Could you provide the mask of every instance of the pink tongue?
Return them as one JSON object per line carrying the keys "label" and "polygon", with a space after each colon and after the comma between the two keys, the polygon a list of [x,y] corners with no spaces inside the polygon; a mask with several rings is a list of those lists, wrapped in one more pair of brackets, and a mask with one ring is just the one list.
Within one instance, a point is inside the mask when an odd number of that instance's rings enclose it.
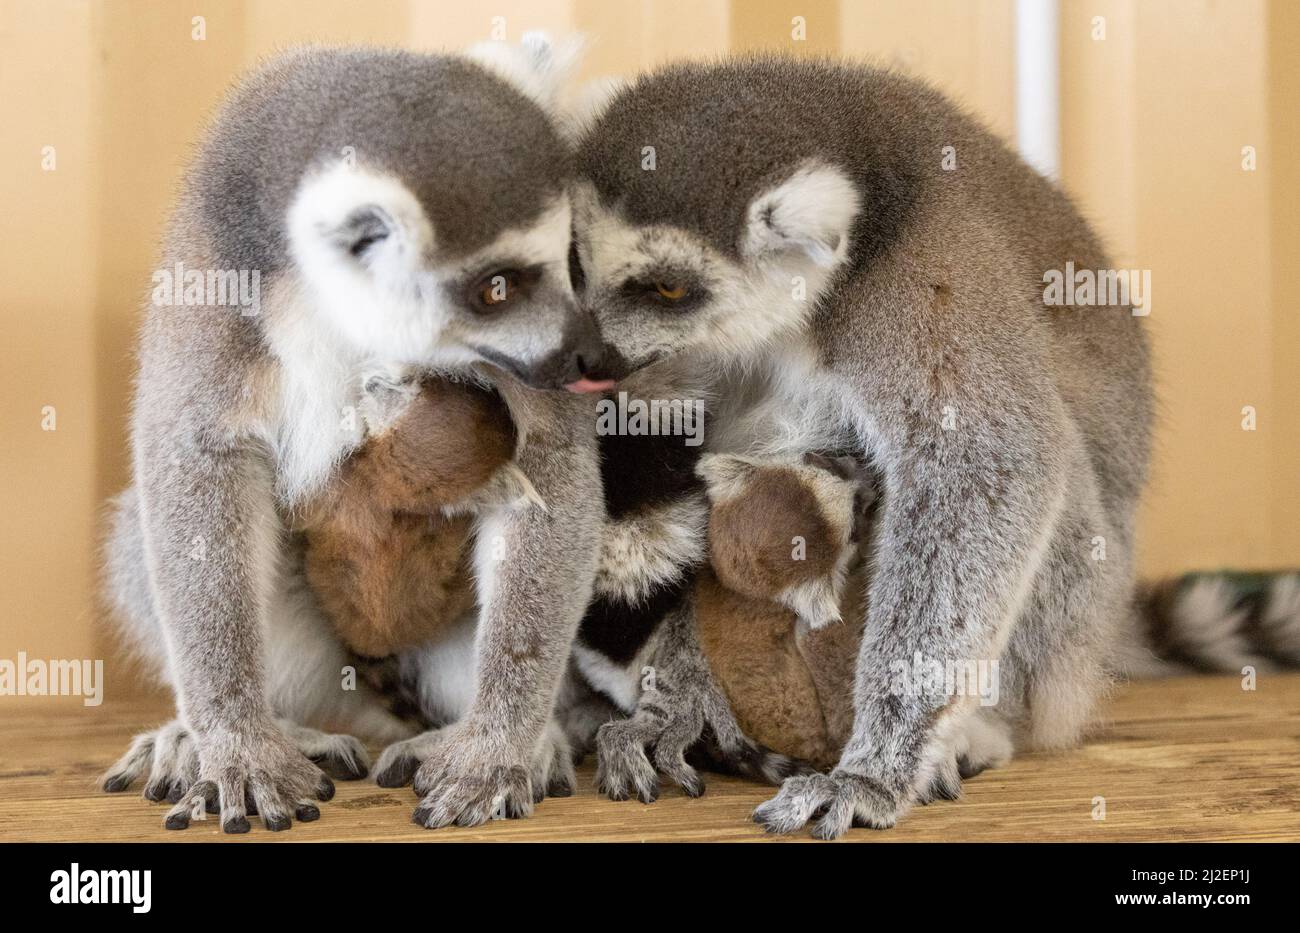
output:
{"label": "pink tongue", "polygon": [[611,379],[601,380],[592,380],[584,377],[574,382],[565,385],[564,388],[570,392],[579,393],[588,393],[609,391],[615,387],[616,381]]}

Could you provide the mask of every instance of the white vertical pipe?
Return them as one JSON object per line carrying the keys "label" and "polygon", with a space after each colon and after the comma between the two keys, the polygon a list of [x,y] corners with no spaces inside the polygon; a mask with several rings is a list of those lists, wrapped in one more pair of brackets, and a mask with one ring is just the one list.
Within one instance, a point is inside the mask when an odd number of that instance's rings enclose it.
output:
{"label": "white vertical pipe", "polygon": [[1055,179],[1059,177],[1060,153],[1059,0],[1016,0],[1015,25],[1017,143],[1022,156],[1043,175]]}

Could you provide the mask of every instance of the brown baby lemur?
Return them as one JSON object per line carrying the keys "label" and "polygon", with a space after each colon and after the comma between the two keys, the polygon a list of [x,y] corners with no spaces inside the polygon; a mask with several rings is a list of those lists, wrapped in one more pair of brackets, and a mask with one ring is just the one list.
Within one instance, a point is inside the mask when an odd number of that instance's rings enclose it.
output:
{"label": "brown baby lemur", "polygon": [[364,658],[384,658],[428,643],[476,607],[470,564],[473,513],[478,506],[515,501],[541,503],[531,485],[512,462],[518,435],[504,403],[493,389],[471,382],[428,376],[395,382],[377,376],[367,380],[361,410],[368,434],[367,442],[343,464],[336,480],[313,503],[305,523],[307,580],[344,643]]}

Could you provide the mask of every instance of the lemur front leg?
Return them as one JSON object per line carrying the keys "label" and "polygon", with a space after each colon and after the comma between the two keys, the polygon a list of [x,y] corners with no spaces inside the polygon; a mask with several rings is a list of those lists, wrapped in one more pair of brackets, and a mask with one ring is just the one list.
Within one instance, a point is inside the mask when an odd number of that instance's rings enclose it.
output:
{"label": "lemur front leg", "polygon": [[247,832],[247,800],[253,800],[268,830],[288,829],[294,816],[311,820],[320,814],[311,799],[329,800],[335,792],[331,780],[296,747],[277,724],[266,698],[261,617],[281,554],[284,531],[274,505],[271,463],[249,445],[208,435],[181,418],[177,429],[155,424],[146,427],[138,455],[145,548],[160,617],[165,628],[181,716],[187,725],[198,756],[197,779],[167,815],[167,828],[184,829],[203,810],[218,807],[225,832]]}
{"label": "lemur front leg", "polygon": [[918,668],[988,662],[1000,656],[1039,568],[1064,501],[1063,473],[1058,458],[1065,434],[1059,402],[1049,393],[1042,406],[959,405],[968,416],[958,430],[943,430],[940,419],[916,406],[892,413],[895,433],[884,437],[885,506],[855,683],[853,733],[832,773],[790,778],[776,797],[757,808],[753,817],[774,832],[792,832],[820,814],[812,834],[833,839],[855,824],[884,829],[894,825],[942,769],[948,769],[955,736],[973,710],[972,699],[930,689]]}
{"label": "lemur front leg", "polygon": [[412,818],[429,829],[449,825],[478,825],[495,816],[520,817],[530,814],[533,804],[532,776],[534,756],[545,740],[557,693],[577,627],[591,594],[597,562],[603,512],[592,399],[560,393],[541,393],[503,385],[501,391],[523,435],[515,460],[545,503],[545,508],[497,508],[481,521],[474,549],[482,608],[476,642],[477,684],[467,715],[439,732],[414,777],[415,790],[423,797]]}

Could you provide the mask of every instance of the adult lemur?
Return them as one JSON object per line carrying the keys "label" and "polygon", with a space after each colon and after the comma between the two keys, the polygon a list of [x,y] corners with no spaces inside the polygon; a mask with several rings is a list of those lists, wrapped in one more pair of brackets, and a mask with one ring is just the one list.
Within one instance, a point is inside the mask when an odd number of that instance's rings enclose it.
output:
{"label": "adult lemur", "polygon": [[[142,746],[108,784],[127,784],[151,755],[196,754],[196,774],[166,819],[169,827],[187,826],[191,814],[219,805],[224,830],[245,831],[250,803],[273,830],[319,814],[308,798],[332,793],[326,777],[303,753],[313,743],[288,734],[275,718],[316,700],[294,694],[304,666],[338,659],[306,622],[285,530],[294,511],[324,485],[362,431],[354,412],[366,372],[396,366],[462,368],[489,362],[523,438],[515,459],[547,507],[493,512],[480,522],[476,554],[481,603],[476,697],[463,718],[426,749],[420,776],[431,789],[419,811],[426,826],[479,822],[499,811],[515,816],[530,810],[529,764],[539,750],[571,640],[592,585],[601,508],[590,402],[568,393],[528,391],[593,380],[600,346],[574,302],[568,276],[570,158],[536,92],[556,64],[544,45],[534,44],[516,57],[491,49],[492,69],[468,58],[370,50],[310,50],[293,53],[259,70],[229,100],[208,133],[184,187],[164,248],[163,267],[205,271],[183,308],[154,304],[144,322],[133,422],[134,488],[120,500],[108,556],[114,595],[138,641],[153,650],[176,694],[182,720]],[[233,269],[260,273],[260,314],[224,304],[213,278]],[[393,720],[367,723],[363,700],[340,701],[328,711],[389,738],[401,733]]]}
{"label": "adult lemur", "polygon": [[[583,136],[578,161],[591,184],[575,210],[586,301],[598,314],[604,336],[632,371],[674,355],[716,368],[720,359],[735,363],[717,394],[737,408],[721,417],[739,420],[769,399],[801,413],[796,434],[803,449],[835,449],[845,436],[883,472],[884,505],[856,676],[854,727],[838,765],[829,775],[794,776],[756,815],[771,829],[790,832],[821,812],[814,834],[833,838],[854,823],[890,827],[938,772],[955,771],[954,749],[974,729],[1048,748],[1075,742],[1102,687],[1133,605],[1133,513],[1147,470],[1153,399],[1145,336],[1129,306],[1049,307],[1044,303],[1044,272],[1065,267],[1107,269],[1106,253],[1064,196],[942,96],[909,80],[869,68],[758,58],[718,64],[672,66],[617,91]],[[989,709],[939,691],[896,689],[900,667],[997,659],[1002,701]]]}

